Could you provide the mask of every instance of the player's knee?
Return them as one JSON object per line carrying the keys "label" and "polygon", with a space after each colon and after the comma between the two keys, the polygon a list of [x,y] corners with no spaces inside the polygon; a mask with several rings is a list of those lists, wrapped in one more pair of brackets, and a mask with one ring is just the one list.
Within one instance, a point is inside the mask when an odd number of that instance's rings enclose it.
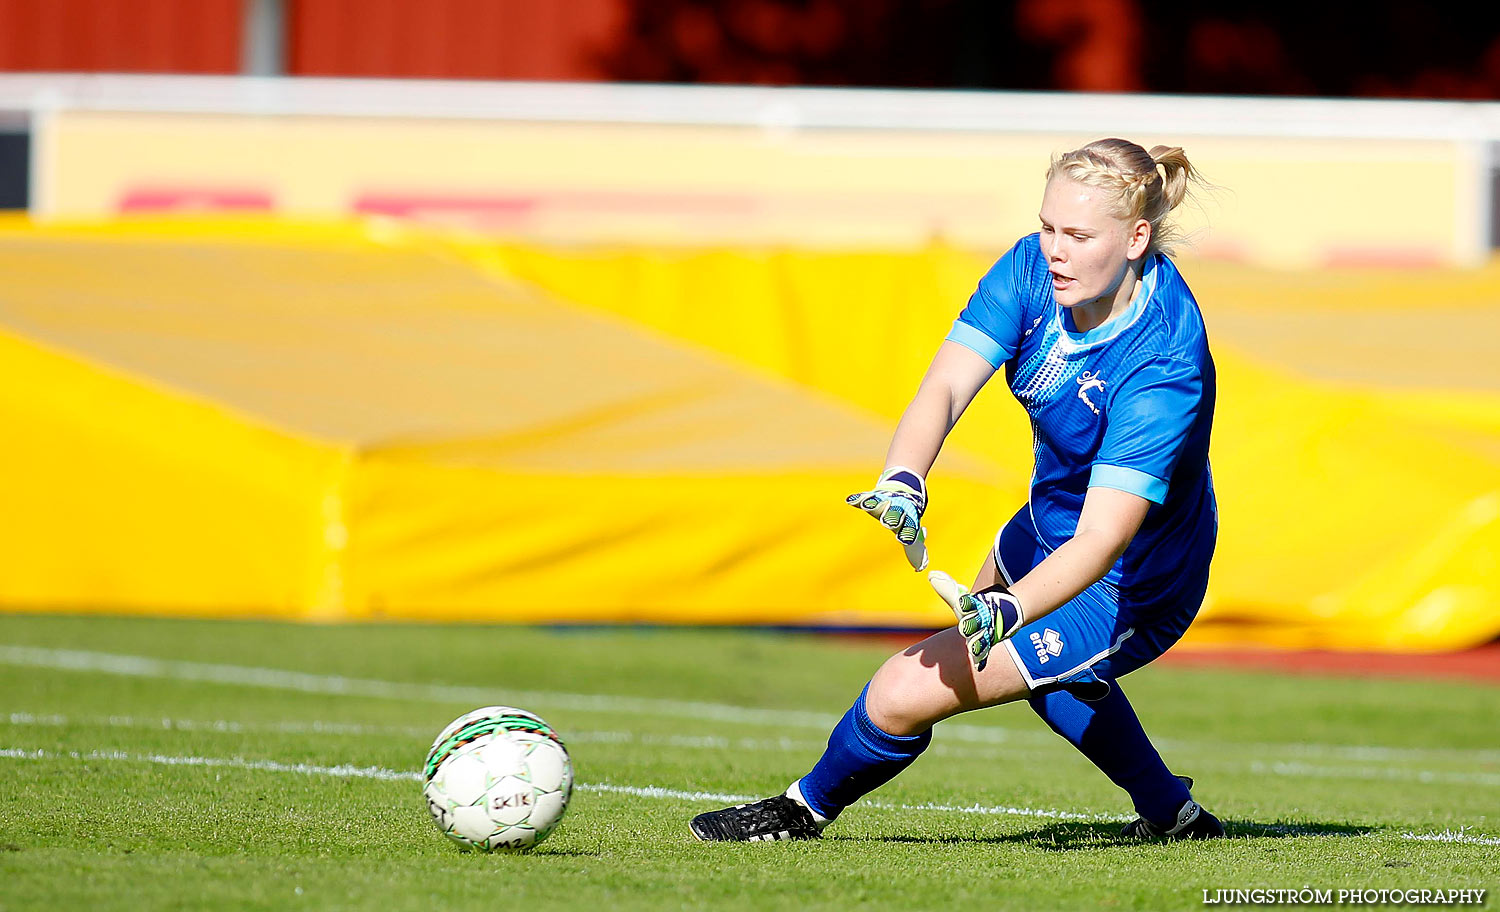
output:
{"label": "player's knee", "polygon": [[866,711],[873,723],[888,734],[903,736],[918,734],[929,729],[935,720],[931,719],[933,702],[926,692],[931,683],[929,670],[906,654],[899,654],[887,660],[872,678],[866,696]]}

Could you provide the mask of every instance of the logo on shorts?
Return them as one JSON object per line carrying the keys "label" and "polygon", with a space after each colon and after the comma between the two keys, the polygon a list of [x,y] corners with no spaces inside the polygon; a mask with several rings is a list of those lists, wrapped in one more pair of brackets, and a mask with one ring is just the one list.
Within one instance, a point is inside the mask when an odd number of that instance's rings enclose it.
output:
{"label": "logo on shorts", "polygon": [[1047,628],[1040,634],[1034,632],[1030,634],[1030,638],[1040,664],[1046,664],[1053,657],[1059,656],[1064,648],[1064,643],[1059,633],[1051,628]]}
{"label": "logo on shorts", "polygon": [[1098,389],[1102,390],[1107,383],[1098,377],[1098,372],[1085,371],[1078,377],[1076,382],[1080,385],[1078,396],[1096,416],[1100,414],[1100,410],[1090,399],[1087,394],[1091,389]]}

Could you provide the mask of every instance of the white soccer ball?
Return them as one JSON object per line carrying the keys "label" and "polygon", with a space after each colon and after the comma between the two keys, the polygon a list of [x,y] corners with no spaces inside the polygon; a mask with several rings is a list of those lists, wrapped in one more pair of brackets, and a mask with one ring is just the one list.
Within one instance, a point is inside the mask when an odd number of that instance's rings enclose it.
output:
{"label": "white soccer ball", "polygon": [[463,848],[484,851],[522,851],[540,843],[560,821],[568,805],[573,782],[571,759],[556,732],[538,716],[513,707],[491,706],[469,712],[450,723],[436,738],[424,764],[424,792],[429,810],[442,833]]}

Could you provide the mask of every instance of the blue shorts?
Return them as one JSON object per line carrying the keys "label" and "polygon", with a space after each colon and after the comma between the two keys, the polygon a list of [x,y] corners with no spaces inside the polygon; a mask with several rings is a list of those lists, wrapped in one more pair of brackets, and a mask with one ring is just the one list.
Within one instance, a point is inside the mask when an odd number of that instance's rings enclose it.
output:
{"label": "blue shorts", "polygon": [[[1085,700],[1102,699],[1110,690],[1110,682],[1149,663],[1175,644],[1195,617],[1207,590],[1208,560],[1190,562],[1171,591],[1148,605],[1136,604],[1116,586],[1101,579],[1049,615],[1022,627],[1003,645],[1034,695],[1062,688]],[[1002,579],[1008,585],[1026,574],[1050,553],[1040,542],[1030,518],[1029,508],[1023,507],[997,535],[993,556]]]}

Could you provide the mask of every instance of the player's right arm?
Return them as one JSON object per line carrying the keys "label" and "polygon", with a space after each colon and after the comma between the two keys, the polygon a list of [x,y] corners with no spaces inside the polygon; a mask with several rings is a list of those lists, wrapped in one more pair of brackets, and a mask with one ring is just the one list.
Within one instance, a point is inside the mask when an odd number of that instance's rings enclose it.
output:
{"label": "player's right arm", "polygon": [[1025,238],[997,261],[983,278],[935,356],[914,397],[899,422],[886,456],[885,467],[873,489],[848,496],[847,502],[873,516],[897,536],[914,570],[926,567],[925,530],[919,525],[927,503],[925,478],[950,431],[983,385],[1016,351],[1021,340],[1022,300],[1036,250]]}
{"label": "player's right arm", "polygon": [[970,403],[995,371],[994,367],[969,348],[952,341],[943,341],[914,397],[899,422],[886,456],[886,468],[905,466],[925,477],[935,461],[944,441]]}
{"label": "player's right arm", "polygon": [[886,456],[885,467],[873,489],[848,496],[847,502],[870,514],[892,531],[906,548],[908,560],[916,571],[926,567],[925,530],[919,525],[926,506],[926,477],[947,436],[969,404],[996,369],[971,349],[952,341],[943,341],[915,395],[899,421]]}

